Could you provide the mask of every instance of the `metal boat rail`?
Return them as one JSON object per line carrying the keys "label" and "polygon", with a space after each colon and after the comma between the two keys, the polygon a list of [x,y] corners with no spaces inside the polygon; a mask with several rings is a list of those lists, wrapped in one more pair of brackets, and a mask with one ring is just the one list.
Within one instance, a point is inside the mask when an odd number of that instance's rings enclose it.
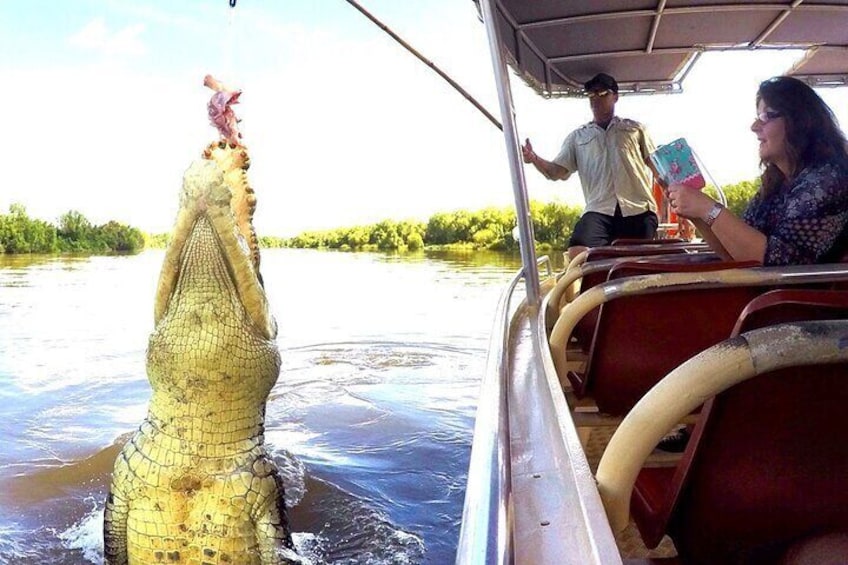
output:
{"label": "metal boat rail", "polygon": [[509,325],[509,305],[516,288],[523,275],[522,269],[514,277],[500,298],[490,339],[489,353],[477,408],[461,529],[456,559],[457,565],[484,563],[495,565],[507,565],[513,563],[511,531],[508,525],[508,495],[511,481],[509,431],[506,383],[507,372],[506,357],[507,353],[506,342]]}
{"label": "metal boat rail", "polygon": [[[490,339],[489,352],[477,410],[461,529],[456,560],[457,565],[476,564],[507,565],[514,562],[511,536],[509,498],[511,490],[510,440],[507,390],[509,370],[508,361],[508,346],[513,297],[525,273],[523,269],[516,273],[501,295],[497,309]],[[546,264],[548,276],[553,275],[549,256],[538,257],[537,266]]]}

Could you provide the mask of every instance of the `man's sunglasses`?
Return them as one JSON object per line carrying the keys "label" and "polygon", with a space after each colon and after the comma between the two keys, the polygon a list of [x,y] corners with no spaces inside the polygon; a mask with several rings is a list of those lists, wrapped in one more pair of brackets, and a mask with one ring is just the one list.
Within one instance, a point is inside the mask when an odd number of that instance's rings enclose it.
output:
{"label": "man's sunglasses", "polygon": [[606,96],[610,94],[611,90],[606,89],[608,90],[595,91],[591,91],[586,93],[586,96],[591,99],[596,98],[601,98]]}

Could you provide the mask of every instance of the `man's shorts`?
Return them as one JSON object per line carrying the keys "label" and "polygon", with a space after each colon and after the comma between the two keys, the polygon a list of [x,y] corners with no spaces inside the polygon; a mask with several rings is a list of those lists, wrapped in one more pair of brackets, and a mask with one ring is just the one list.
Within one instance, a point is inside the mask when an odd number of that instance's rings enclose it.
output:
{"label": "man's shorts", "polygon": [[575,226],[569,243],[570,247],[580,246],[589,247],[596,247],[610,245],[615,239],[651,239],[655,237],[658,225],[658,219],[655,213],[650,211],[633,216],[624,217],[617,205],[615,215],[611,216],[595,212],[585,212]]}

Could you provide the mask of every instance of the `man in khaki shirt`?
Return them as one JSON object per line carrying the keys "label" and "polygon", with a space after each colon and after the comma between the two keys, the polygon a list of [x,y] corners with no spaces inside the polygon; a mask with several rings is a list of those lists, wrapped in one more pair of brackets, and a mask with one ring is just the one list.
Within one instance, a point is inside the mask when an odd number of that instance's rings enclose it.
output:
{"label": "man in khaki shirt", "polygon": [[566,138],[558,155],[551,161],[544,160],[534,152],[529,138],[522,148],[524,162],[533,164],[548,180],[563,180],[569,178],[573,172],[579,172],[585,203],[584,213],[575,226],[569,245],[568,254],[571,259],[586,248],[607,245],[620,238],[653,239],[658,225],[657,207],[652,194],[654,172],[649,156],[656,149],[644,126],[636,121],[615,117],[614,108],[618,98],[618,83],[609,75],[601,73],[586,82],[584,88],[589,98],[594,120],[576,130]]}

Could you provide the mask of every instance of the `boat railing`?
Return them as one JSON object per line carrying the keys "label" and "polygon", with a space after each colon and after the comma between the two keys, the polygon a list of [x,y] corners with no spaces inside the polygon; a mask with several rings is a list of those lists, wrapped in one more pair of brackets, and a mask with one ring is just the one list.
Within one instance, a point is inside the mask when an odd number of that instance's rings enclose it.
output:
{"label": "boat railing", "polygon": [[[489,352],[477,407],[460,536],[456,559],[456,565],[508,565],[514,562],[509,507],[511,484],[509,414],[507,409],[508,343],[513,298],[520,281],[526,276],[523,268],[511,280],[500,297],[491,334]],[[537,266],[545,266],[549,277],[553,275],[552,265],[548,255],[537,258]]]}

